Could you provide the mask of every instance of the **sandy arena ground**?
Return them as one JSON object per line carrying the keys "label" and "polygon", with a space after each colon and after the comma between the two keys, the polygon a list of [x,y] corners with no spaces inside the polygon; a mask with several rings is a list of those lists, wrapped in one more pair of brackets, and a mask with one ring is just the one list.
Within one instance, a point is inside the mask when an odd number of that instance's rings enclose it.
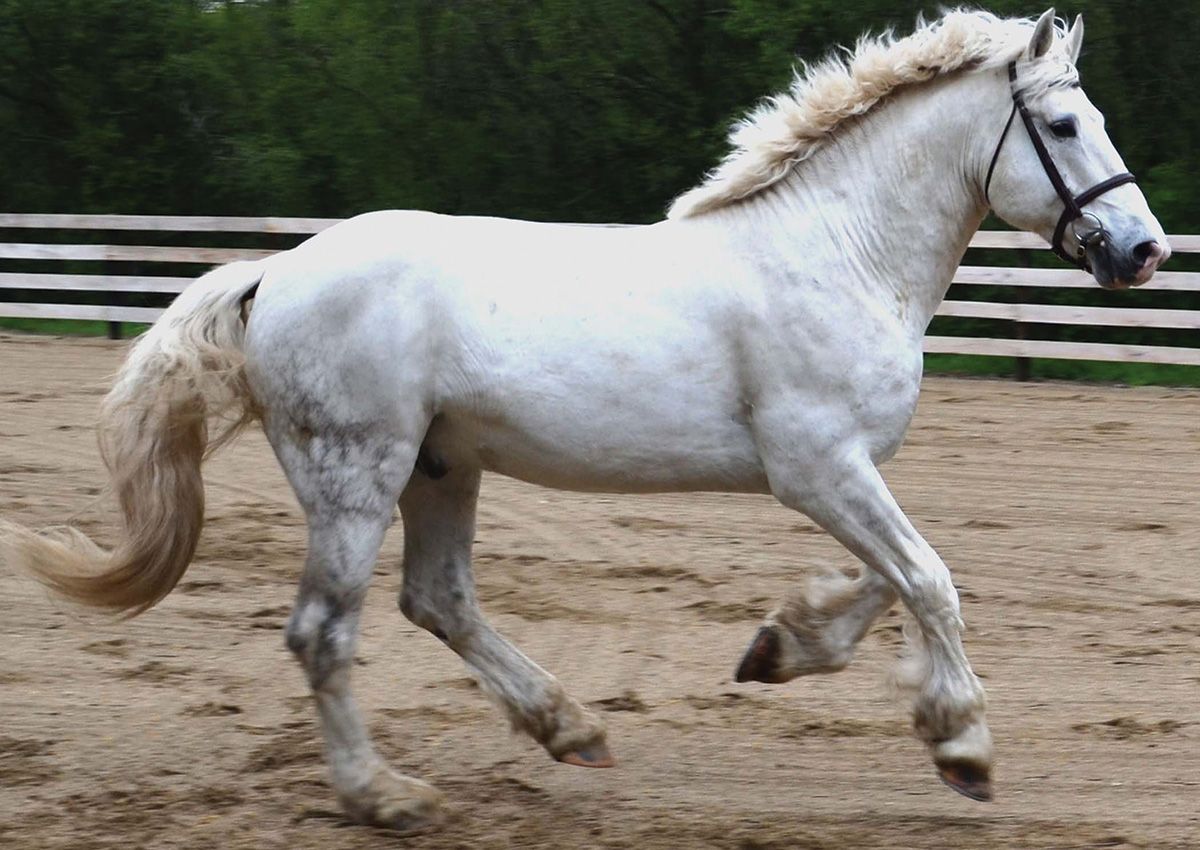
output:
{"label": "sandy arena ground", "polygon": [[[943,788],[886,682],[899,646],[900,613],[878,623],[847,671],[779,686],[733,684],[732,671],[764,612],[820,568],[850,568],[854,560],[808,521],[765,498],[708,494],[626,497],[558,493],[492,477],[484,482],[476,557],[479,596],[497,626],[607,720],[618,768],[599,772],[554,764],[532,741],[514,736],[450,651],[403,619],[396,609],[401,532],[394,527],[384,547],[364,623],[355,684],[379,747],[398,768],[435,782],[447,795],[451,812],[443,829],[409,838],[346,824],[326,784],[305,680],[283,646],[283,629],[304,549],[303,519],[261,434],[252,433],[207,467],[209,521],[196,562],[168,600],[140,619],[119,624],[66,609],[29,581],[0,568],[0,846],[5,850],[119,848],[598,848],[755,850],[873,848],[1200,848],[1200,393],[1187,391],[930,379],[905,449],[884,471],[903,506],[952,568],[963,599],[968,651],[989,690],[998,757],[997,803],[975,804]],[[103,480],[90,424],[122,349],[117,343],[0,335],[0,515],[37,526],[72,520],[107,543],[115,527],[110,505],[91,504]]]}

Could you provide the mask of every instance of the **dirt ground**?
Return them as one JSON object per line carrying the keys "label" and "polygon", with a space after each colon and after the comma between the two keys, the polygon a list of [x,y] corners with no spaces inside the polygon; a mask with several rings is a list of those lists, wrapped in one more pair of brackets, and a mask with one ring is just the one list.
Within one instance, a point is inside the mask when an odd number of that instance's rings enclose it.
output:
{"label": "dirt ground", "polygon": [[[324,778],[312,709],[301,672],[283,647],[283,628],[305,546],[302,517],[261,434],[251,433],[207,468],[209,521],[196,562],[170,598],[135,622],[113,622],[67,609],[31,582],[0,568],[0,842],[5,850],[117,848],[629,848],[834,849],[851,848],[1200,848],[1200,528],[1200,394],[1192,391],[929,379],[906,447],[884,471],[903,506],[952,568],[962,596],[969,654],[988,687],[998,758],[996,803],[975,804],[943,788],[886,680],[899,646],[900,613],[878,623],[847,671],[779,686],[733,684],[732,671],[765,612],[817,570],[852,567],[854,560],[808,521],[765,498],[708,494],[624,497],[559,493],[496,478],[484,480],[475,570],[484,607],[498,627],[606,719],[618,768],[597,772],[557,765],[529,740],[514,736],[450,651],[403,619],[396,608],[401,531],[388,535],[366,614],[355,683],[380,749],[402,770],[430,780],[446,793],[451,811],[442,829],[406,838],[344,822]],[[110,505],[93,500],[103,480],[90,426],[107,376],[120,361],[120,344],[0,335],[0,515],[39,526],[70,520],[107,542],[115,527]]]}

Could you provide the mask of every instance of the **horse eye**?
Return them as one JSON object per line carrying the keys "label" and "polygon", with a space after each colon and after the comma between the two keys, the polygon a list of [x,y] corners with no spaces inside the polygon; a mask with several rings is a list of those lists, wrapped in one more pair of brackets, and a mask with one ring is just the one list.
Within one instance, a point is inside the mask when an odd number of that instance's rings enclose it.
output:
{"label": "horse eye", "polygon": [[1074,120],[1070,118],[1057,119],[1048,126],[1055,137],[1062,138],[1071,138],[1077,136],[1077,128]]}

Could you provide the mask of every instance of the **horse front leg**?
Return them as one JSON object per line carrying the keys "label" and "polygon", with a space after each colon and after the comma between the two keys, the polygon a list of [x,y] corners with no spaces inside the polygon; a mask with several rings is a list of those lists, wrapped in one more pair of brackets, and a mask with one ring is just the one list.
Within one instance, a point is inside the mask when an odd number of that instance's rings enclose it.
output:
{"label": "horse front leg", "polygon": [[[824,460],[841,455],[843,461],[831,465],[807,463],[801,472],[793,461],[782,457],[764,458],[772,492],[784,505],[803,512],[823,527],[889,584],[913,615],[919,628],[910,638],[910,662],[904,683],[914,692],[914,723],[917,734],[927,742],[942,781],[966,796],[983,801],[991,799],[992,740],[985,718],[986,697],[983,687],[971,669],[963,644],[959,601],[949,570],[900,509],[873,463],[863,452],[819,452]],[[786,651],[779,632],[764,629],[746,654],[759,665],[787,664],[776,659]],[[881,607],[887,595],[875,595]],[[797,450],[790,457],[804,457],[806,453]]]}
{"label": "horse front leg", "polygon": [[405,534],[403,578],[399,607],[410,621],[432,633],[460,656],[475,675],[482,688],[502,706],[514,729],[531,735],[558,761],[579,766],[606,767],[615,764],[605,744],[605,730],[600,720],[566,693],[560,682],[504,639],[485,619],[476,601],[470,561],[480,480],[478,469],[436,470],[437,480],[418,468],[399,499]]}

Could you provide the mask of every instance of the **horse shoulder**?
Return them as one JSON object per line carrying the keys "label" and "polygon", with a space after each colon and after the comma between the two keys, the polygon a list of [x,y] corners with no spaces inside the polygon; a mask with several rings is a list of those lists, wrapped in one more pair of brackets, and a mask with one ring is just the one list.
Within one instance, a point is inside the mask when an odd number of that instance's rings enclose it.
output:
{"label": "horse shoulder", "polygon": [[879,464],[893,456],[902,443],[916,408],[922,372],[921,343],[893,313],[860,303],[832,285],[813,280],[805,293],[803,281],[794,285],[795,291],[783,297],[768,298],[744,320],[740,347],[747,386],[747,395],[760,414],[755,417],[756,427],[772,429],[771,439],[786,439],[816,456],[855,445]]}

